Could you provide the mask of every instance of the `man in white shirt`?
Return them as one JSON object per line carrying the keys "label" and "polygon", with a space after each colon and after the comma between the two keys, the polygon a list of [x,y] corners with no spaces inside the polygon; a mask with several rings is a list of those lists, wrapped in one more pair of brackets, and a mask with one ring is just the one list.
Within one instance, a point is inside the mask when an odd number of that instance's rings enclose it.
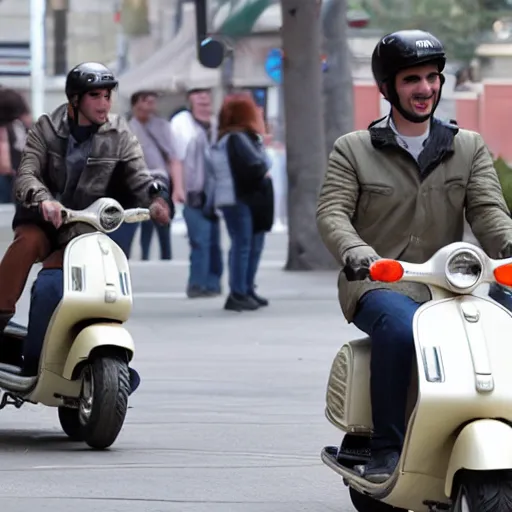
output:
{"label": "man in white shirt", "polygon": [[221,286],[220,282],[223,270],[222,255],[220,245],[220,229],[218,217],[206,217],[202,209],[205,203],[204,180],[205,153],[210,145],[216,139],[212,131],[212,107],[211,92],[206,89],[188,89],[190,109],[177,113],[170,121],[171,134],[174,151],[174,159],[172,165],[173,193],[172,198],[175,204],[184,204],[183,214],[187,227],[191,251],[187,294],[189,298],[212,297],[221,294]]}

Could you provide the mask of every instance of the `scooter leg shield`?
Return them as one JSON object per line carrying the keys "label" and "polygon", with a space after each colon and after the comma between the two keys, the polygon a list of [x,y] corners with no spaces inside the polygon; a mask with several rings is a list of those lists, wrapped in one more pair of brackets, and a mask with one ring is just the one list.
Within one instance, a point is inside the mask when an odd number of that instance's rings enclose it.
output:
{"label": "scooter leg shield", "polygon": [[452,450],[445,481],[445,493],[447,497],[451,497],[455,473],[462,469],[481,471],[501,470],[512,469],[512,428],[505,423],[497,420],[484,419],[475,421],[465,426],[458,436]]}
{"label": "scooter leg shield", "polygon": [[70,350],[64,367],[63,376],[65,379],[72,380],[74,371],[77,366],[88,359],[92,351],[101,347],[116,347],[120,349],[124,349],[128,354],[129,361],[132,359],[135,349],[133,340],[130,334],[125,328],[118,324],[113,324],[104,323],[100,324],[95,324],[84,328],[76,337]]}

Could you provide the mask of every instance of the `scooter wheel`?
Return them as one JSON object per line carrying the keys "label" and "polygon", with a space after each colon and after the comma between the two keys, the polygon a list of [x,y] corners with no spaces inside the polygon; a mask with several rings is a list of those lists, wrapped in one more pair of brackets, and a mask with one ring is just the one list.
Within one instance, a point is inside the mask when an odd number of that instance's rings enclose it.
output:
{"label": "scooter wheel", "polygon": [[114,443],[123,426],[128,407],[128,398],[130,391],[130,384],[129,369],[127,361],[117,355],[101,354],[92,359],[84,368],[82,375],[82,388],[79,401],[78,414],[84,441],[93,449],[106,449]]}
{"label": "scooter wheel", "polygon": [[58,407],[58,415],[61,426],[64,432],[71,440],[76,441],[83,441],[83,435],[82,435],[80,422],[79,420],[78,409],[74,409],[66,407]]}
{"label": "scooter wheel", "polygon": [[359,512],[408,512],[407,510],[399,508],[394,507],[385,503],[378,501],[351,488],[349,490],[352,503],[355,509]]}
{"label": "scooter wheel", "polygon": [[460,473],[457,480],[457,489],[455,502],[451,512],[498,512],[509,510],[512,502],[512,471],[469,471],[467,470]]}

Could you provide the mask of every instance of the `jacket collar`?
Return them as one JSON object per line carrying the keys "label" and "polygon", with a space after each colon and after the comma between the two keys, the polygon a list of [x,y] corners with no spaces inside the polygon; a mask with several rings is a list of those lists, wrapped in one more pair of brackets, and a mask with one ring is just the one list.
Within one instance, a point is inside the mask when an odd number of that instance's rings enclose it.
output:
{"label": "jacket collar", "polygon": [[[423,150],[418,159],[418,165],[420,170],[420,174],[423,179],[443,161],[453,155],[454,151],[454,139],[459,130],[454,121],[447,123],[436,118],[432,118],[429,136],[426,142]],[[394,132],[388,122],[390,117],[386,116],[373,122],[369,126],[369,130],[372,144],[375,148],[381,150],[392,149],[400,151],[406,151],[398,143]]]}

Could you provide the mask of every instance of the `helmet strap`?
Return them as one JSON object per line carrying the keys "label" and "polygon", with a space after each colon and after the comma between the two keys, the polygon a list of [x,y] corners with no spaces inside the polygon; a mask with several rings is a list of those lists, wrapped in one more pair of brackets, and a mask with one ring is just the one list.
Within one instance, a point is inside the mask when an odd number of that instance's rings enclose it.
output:
{"label": "helmet strap", "polygon": [[410,113],[402,107],[394,82],[395,78],[393,77],[393,82],[387,82],[387,94],[386,98],[391,104],[401,115],[406,120],[413,123],[423,123],[433,117],[434,113],[438,106],[441,99],[442,89],[445,82],[445,78],[444,75],[440,74],[440,78],[441,84],[438,92],[437,99],[430,113],[422,116]]}

